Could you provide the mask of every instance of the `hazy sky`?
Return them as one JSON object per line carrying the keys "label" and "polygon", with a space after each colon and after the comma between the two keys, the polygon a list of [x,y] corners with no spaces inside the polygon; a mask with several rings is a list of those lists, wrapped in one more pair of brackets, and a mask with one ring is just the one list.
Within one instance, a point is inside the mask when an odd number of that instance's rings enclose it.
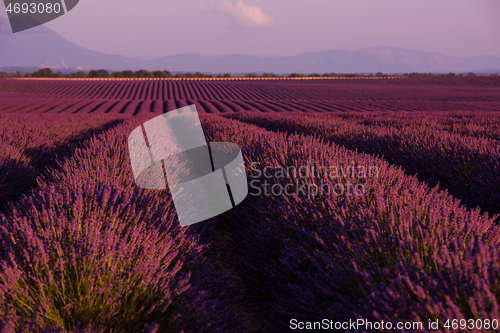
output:
{"label": "hazy sky", "polygon": [[320,50],[355,50],[375,46],[392,46],[459,56],[492,55],[500,56],[500,0],[241,0],[146,0],[134,1],[112,0],[80,0],[80,4],[67,14],[46,25],[67,39],[86,48],[111,54],[145,58],[154,58],[159,56],[191,52],[210,54],[288,55]]}

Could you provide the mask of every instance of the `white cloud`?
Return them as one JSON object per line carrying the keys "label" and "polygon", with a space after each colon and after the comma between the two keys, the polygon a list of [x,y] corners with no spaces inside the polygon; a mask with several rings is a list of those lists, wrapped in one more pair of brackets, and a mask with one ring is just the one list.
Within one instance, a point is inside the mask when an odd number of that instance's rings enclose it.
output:
{"label": "white cloud", "polygon": [[223,1],[218,4],[219,5],[212,7],[217,11],[224,14],[230,15],[240,25],[244,27],[250,28],[261,27],[270,27],[274,25],[275,21],[270,17],[262,12],[262,11],[258,6],[254,6],[246,4],[239,0],[234,4],[228,1]]}

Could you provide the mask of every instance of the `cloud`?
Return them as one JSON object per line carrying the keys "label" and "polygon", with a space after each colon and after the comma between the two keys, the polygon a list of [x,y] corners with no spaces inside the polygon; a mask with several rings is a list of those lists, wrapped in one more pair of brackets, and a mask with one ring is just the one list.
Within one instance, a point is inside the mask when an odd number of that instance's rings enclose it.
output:
{"label": "cloud", "polygon": [[262,12],[262,11],[258,6],[254,6],[246,4],[239,0],[234,4],[228,1],[222,1],[217,5],[212,8],[217,11],[224,14],[231,16],[240,26],[249,28],[264,27],[270,27],[275,25],[275,21],[270,17]]}

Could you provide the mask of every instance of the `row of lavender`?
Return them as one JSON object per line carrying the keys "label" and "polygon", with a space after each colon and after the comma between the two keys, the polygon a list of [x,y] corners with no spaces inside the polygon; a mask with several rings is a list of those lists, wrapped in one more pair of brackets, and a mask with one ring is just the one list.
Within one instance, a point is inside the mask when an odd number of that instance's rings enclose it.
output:
{"label": "row of lavender", "polygon": [[108,129],[121,121],[117,116],[110,117],[105,115],[86,115],[82,117],[77,117],[42,115],[23,116],[2,114],[0,118],[0,211],[6,202],[17,199],[30,188],[36,185],[35,179],[57,156],[61,157],[70,155],[72,147],[81,141],[89,138],[93,135]]}
{"label": "row of lavender", "polygon": [[[271,133],[255,126],[229,120],[207,118],[205,124],[210,141],[230,141],[240,145],[248,165],[254,165],[249,170],[249,180],[258,180],[262,192],[257,196],[250,195],[244,202],[224,216],[226,230],[231,236],[235,249],[236,267],[261,309],[262,317],[270,331],[284,331],[293,317],[303,322],[327,318],[338,321],[358,318],[391,321],[423,321],[439,319],[442,326],[447,318],[462,319],[469,318],[498,319],[500,315],[500,266],[498,249],[500,232],[494,221],[476,211],[468,211],[455,199],[444,192],[433,189],[385,162],[308,136]],[[317,185],[322,181],[331,185],[353,181],[340,175],[335,180],[313,172],[306,176],[275,172],[285,166],[303,166],[312,161],[318,166],[377,166],[378,173],[358,180],[366,189],[365,195],[314,195],[306,198],[302,192],[289,195],[265,195],[264,181],[286,190],[289,184]],[[269,165],[267,174],[262,170]]]}
{"label": "row of lavender", "polygon": [[[224,300],[218,300],[204,290],[212,284],[225,284],[226,278],[218,273],[209,274],[202,255],[207,252],[207,241],[178,224],[169,194],[139,189],[134,184],[130,167],[126,139],[131,130],[144,121],[142,117],[136,117],[91,139],[75,150],[70,158],[61,159],[38,179],[39,187],[17,202],[10,204],[7,211],[0,215],[0,299],[5,302],[0,327],[19,326],[23,315],[30,316],[37,312],[32,326],[38,329],[63,328],[69,331],[79,327],[88,332],[106,332],[110,330],[129,332],[140,332],[148,325],[158,324],[165,330],[180,332],[220,331],[226,324],[238,329],[234,311],[226,315]],[[204,283],[190,284],[208,275],[214,279],[204,278]],[[194,266],[197,274],[191,274]]]}
{"label": "row of lavender", "polygon": [[377,112],[355,113],[351,112],[341,113],[337,113],[330,117],[337,117],[348,120],[354,121],[361,125],[386,128],[387,127],[395,127],[400,129],[406,127],[418,129],[422,127],[442,131],[446,131],[464,136],[471,136],[477,138],[485,138],[500,141],[500,116],[499,112],[455,111],[453,112]]}
{"label": "row of lavender", "polygon": [[417,121],[410,126],[413,119],[396,119],[403,126],[393,127],[381,120],[381,126],[362,122],[340,117],[322,117],[265,115],[254,113],[233,114],[229,117],[261,126],[269,130],[319,136],[349,149],[380,156],[392,164],[400,166],[409,174],[414,175],[431,186],[439,185],[441,189],[446,189],[470,208],[480,207],[484,211],[494,214],[500,214],[500,145],[496,140],[487,138],[492,131],[496,135],[495,127],[481,126],[476,132],[479,138],[461,135],[444,129],[454,129],[460,122],[447,124],[445,120],[436,124],[437,129],[427,125],[424,120],[421,127]]}
{"label": "row of lavender", "polygon": [[[429,187],[383,161],[308,136],[276,134],[254,126],[216,116],[204,115],[202,119],[208,140],[234,142],[241,146],[248,168],[249,180],[257,180],[262,193],[250,196],[233,210],[215,219],[186,228],[179,227],[169,194],[142,190],[135,187],[128,161],[126,138],[129,132],[145,119],[137,117],[92,139],[40,179],[40,188],[15,204],[0,219],[0,243],[2,267],[0,275],[0,298],[9,302],[5,321],[18,322],[21,311],[31,312],[39,305],[39,326],[59,324],[70,330],[79,322],[87,329],[117,328],[126,331],[139,331],[147,323],[159,323],[161,330],[195,332],[236,331],[245,332],[259,324],[262,331],[286,331],[292,318],[311,320],[326,318],[344,320],[359,318],[399,321],[456,318],[498,318],[500,296],[499,231],[492,220],[476,211],[468,211],[449,195]],[[303,177],[292,174],[266,176],[255,172],[255,167],[301,166],[311,162],[323,166],[376,167],[377,173],[357,180],[365,189],[364,195],[265,195],[264,181],[285,187],[289,184],[316,185],[322,181],[332,187],[354,180],[341,174],[335,179],[312,173]]]}

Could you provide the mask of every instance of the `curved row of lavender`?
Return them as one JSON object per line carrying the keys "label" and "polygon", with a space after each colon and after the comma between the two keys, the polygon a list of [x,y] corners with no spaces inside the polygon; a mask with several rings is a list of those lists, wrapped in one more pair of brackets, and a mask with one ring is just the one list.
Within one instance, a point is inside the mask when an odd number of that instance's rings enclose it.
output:
{"label": "curved row of lavender", "polygon": [[[382,161],[371,156],[354,152],[309,136],[276,134],[249,124],[209,117],[204,126],[211,141],[230,141],[241,145],[247,164],[258,162],[263,166],[303,165],[312,160],[318,165],[375,165],[379,167],[379,177],[366,179],[367,196],[326,197],[318,196],[311,200],[298,196],[251,196],[225,216],[227,228],[232,236],[236,249],[237,267],[261,308],[262,315],[271,331],[279,331],[288,326],[290,318],[309,321],[325,318],[340,320],[359,318],[399,321],[440,319],[442,324],[446,318],[499,318],[500,284],[500,267],[498,247],[500,239],[500,231],[493,220],[475,210],[469,211],[450,195],[435,188],[431,189],[425,184]],[[262,175],[259,179],[282,184],[294,182],[294,177],[267,179]],[[310,177],[301,180],[307,183],[317,183],[318,179]]]}
{"label": "curved row of lavender", "polygon": [[[337,113],[330,118],[339,117],[343,119],[354,121],[361,125],[384,128],[393,127],[400,129],[405,127],[434,129],[440,131],[446,131],[464,136],[489,139],[500,141],[500,114],[496,112],[458,111],[449,112],[368,112],[364,113],[354,112]],[[326,115],[311,115],[312,116],[323,117]]]}
{"label": "curved row of lavender", "polygon": [[[62,158],[39,179],[39,187],[10,207],[0,218],[0,298],[8,302],[4,321],[19,324],[22,311],[29,314],[38,306],[38,325],[72,329],[79,324],[88,330],[111,329],[138,332],[147,324],[160,324],[159,331],[216,332],[287,331],[290,319],[309,320],[329,319],[344,320],[359,318],[399,321],[436,319],[499,318],[500,286],[499,231],[494,221],[476,210],[468,211],[454,198],[417,180],[382,160],[338,146],[310,136],[277,134],[255,126],[217,116],[205,115],[201,117],[208,141],[234,142],[241,147],[247,167],[256,161],[262,166],[299,166],[313,160],[316,165],[378,166],[378,176],[360,180],[367,190],[363,196],[250,196],[233,210],[214,219],[185,228],[179,227],[169,193],[138,189],[133,183],[126,142],[128,133],[147,118],[140,115],[86,142],[69,157]],[[297,181],[307,184],[319,183],[316,175],[298,179],[293,176],[266,178],[262,175],[255,179],[283,185]],[[331,185],[347,180],[341,177],[335,180],[323,179]],[[249,181],[254,171],[248,168]]]}
{"label": "curved row of lavender", "polygon": [[6,308],[2,309],[3,325],[20,325],[23,313],[30,317],[36,308],[38,314],[35,326],[39,328],[61,327],[68,330],[78,327],[95,332],[114,330],[139,333],[147,324],[157,324],[172,331],[218,330],[233,319],[220,320],[227,314],[217,315],[217,306],[225,301],[205,300],[204,285],[190,286],[191,266],[198,266],[200,275],[204,271],[202,255],[207,247],[198,235],[190,235],[187,229],[179,226],[169,194],[139,189],[134,185],[126,141],[129,132],[143,122],[145,118],[136,117],[91,139],[75,150],[70,158],[63,158],[38,179],[39,186],[18,202],[11,203],[5,213],[0,216],[0,299],[6,302]]}
{"label": "curved row of lavender", "polygon": [[[448,190],[452,195],[460,199],[469,209],[478,207],[492,214],[500,214],[500,145],[496,140],[485,138],[476,138],[423,126],[403,126],[399,127],[367,125],[339,117],[303,116],[265,115],[256,113],[238,113],[229,117],[255,124],[270,130],[319,136],[347,148],[374,155],[379,155],[392,164],[400,166],[410,175],[416,175],[421,180],[433,187],[439,184],[440,188]],[[484,129],[478,133],[489,131]]]}
{"label": "curved row of lavender", "polygon": [[36,179],[51,162],[55,160],[57,156],[61,157],[70,154],[73,147],[79,142],[89,138],[114,126],[123,120],[116,116],[109,117],[105,115],[86,115],[81,117],[44,114],[26,115],[1,113],[0,118],[0,212],[7,202],[17,199],[30,188],[36,185]]}

